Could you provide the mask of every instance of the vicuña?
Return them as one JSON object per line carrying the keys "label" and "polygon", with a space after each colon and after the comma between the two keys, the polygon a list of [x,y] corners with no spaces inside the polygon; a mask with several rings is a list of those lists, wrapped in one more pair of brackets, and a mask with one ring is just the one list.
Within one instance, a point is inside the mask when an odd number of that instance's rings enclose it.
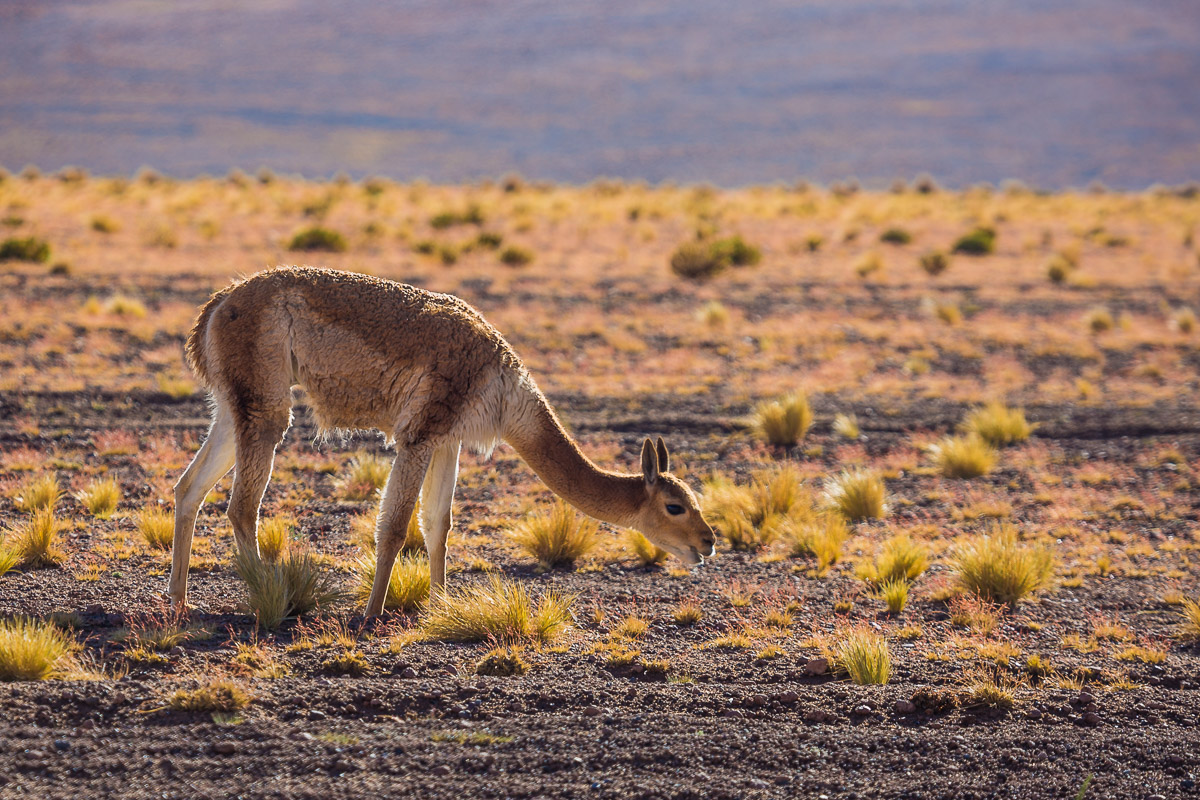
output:
{"label": "vicu\u00f1a", "polygon": [[714,535],[689,487],[670,473],[664,440],[643,442],[640,475],[601,470],[580,451],[510,345],[476,310],[459,298],[369,276],[314,268],[278,268],[258,273],[217,292],[203,308],[185,346],[188,362],[214,399],[213,421],[207,439],[175,487],[175,526],[168,594],[176,607],[186,607],[188,566],[196,517],[204,498],[219,479],[236,466],[228,508],[239,552],[257,554],[257,516],[277,448],[292,420],[292,386],[301,385],[321,429],[379,429],[395,443],[396,457],[382,497],[376,528],[376,571],[366,613],[381,614],[391,571],[418,497],[433,586],[444,586],[446,546],[460,450],[464,444],[488,452],[500,439],[509,443],[551,490],[591,517],[640,531],[656,544],[694,567],[713,552]]}

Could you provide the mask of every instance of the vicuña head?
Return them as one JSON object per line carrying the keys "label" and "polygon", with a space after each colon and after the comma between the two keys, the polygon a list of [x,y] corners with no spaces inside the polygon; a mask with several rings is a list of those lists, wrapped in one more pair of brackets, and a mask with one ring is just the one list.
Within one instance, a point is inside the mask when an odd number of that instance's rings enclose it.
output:
{"label": "vicu\u00f1a head", "polygon": [[175,487],[176,515],[169,594],[176,606],[186,605],[186,577],[195,522],[202,500],[221,477],[237,465],[228,508],[239,551],[257,553],[258,512],[276,450],[291,422],[292,385],[302,386],[319,425],[325,429],[380,429],[398,450],[383,496],[376,526],[376,577],[366,610],[369,615],[382,612],[388,579],[418,497],[433,586],[444,586],[446,546],[460,448],[465,444],[488,452],[500,439],[509,442],[552,491],[595,518],[641,531],[650,540],[693,567],[713,552],[714,530],[704,521],[695,494],[669,471],[669,456],[663,440],[643,442],[641,475],[599,469],[579,450],[508,343],[478,312],[457,298],[363,275],[311,268],[281,268],[258,273],[215,294],[202,310],[185,346],[189,363],[215,400],[214,419],[207,439]]}

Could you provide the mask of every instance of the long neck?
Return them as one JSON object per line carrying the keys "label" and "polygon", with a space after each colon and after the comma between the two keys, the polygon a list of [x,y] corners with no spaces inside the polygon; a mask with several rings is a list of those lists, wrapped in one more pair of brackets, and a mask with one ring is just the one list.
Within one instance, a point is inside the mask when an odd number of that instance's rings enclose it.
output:
{"label": "long neck", "polygon": [[645,495],[642,475],[612,472],[600,468],[585,456],[563,427],[542,393],[533,386],[524,387],[510,407],[504,438],[552,491],[589,516],[614,524],[628,527],[636,516],[641,498]]}

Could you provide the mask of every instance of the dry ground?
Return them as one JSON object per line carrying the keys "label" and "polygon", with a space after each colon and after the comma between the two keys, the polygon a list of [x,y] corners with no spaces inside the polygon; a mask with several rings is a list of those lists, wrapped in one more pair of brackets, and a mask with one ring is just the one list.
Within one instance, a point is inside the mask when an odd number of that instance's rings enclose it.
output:
{"label": "dry ground", "polygon": [[[21,489],[51,473],[69,493],[57,504],[65,561],[0,575],[0,614],[67,613],[98,677],[0,685],[0,796],[356,796],[360,795],[678,797],[1074,797],[1090,774],[1088,797],[1189,796],[1200,771],[1200,660],[1180,631],[1180,601],[1197,596],[1196,473],[1200,466],[1196,336],[1187,314],[1200,277],[1193,241],[1200,201],[1171,194],[1038,196],[1023,192],[850,194],[767,187],[734,192],[599,184],[585,187],[312,184],[242,177],[186,182],[8,177],[0,186],[4,236],[42,236],[53,248],[48,263],[5,262],[0,276],[0,522],[22,526]],[[574,570],[541,571],[513,545],[507,529],[548,497],[511,450],[464,462],[451,541],[452,584],[471,584],[496,571],[523,581],[536,597],[554,588],[574,595],[575,630],[553,646],[527,647],[528,674],[505,679],[472,674],[487,647],[421,640],[419,613],[360,630],[351,600],[322,615],[257,634],[230,563],[232,543],[220,483],[201,515],[191,582],[197,633],[156,659],[133,658],[119,631],[158,620],[168,557],[140,542],[136,514],[171,502],[171,485],[204,435],[207,409],[181,362],[181,343],[199,302],[238,273],[297,261],[359,270],[463,295],[507,334],[591,456],[604,465],[633,469],[643,435],[665,435],[690,482],[718,475],[742,482],[771,464],[794,463],[818,500],[823,482],[848,466],[867,466],[885,476],[890,508],[885,519],[856,525],[838,563],[824,571],[775,547],[721,553],[700,571],[640,567],[616,531]],[[342,500],[337,487],[355,450],[383,451],[376,436],[316,446],[303,409],[277,460],[263,515],[295,520],[294,534],[351,584],[354,518],[371,513],[371,503]],[[991,631],[959,624],[950,555],[1000,519],[1056,551],[1052,585],[998,616]],[[955,427],[971,407],[995,397],[1023,407],[1039,427],[981,479],[940,477],[925,447]],[[934,557],[903,612],[890,617],[855,572],[896,532],[925,543]],[[886,686],[861,686],[818,668],[821,640],[863,625],[886,636],[894,669]],[[739,235],[762,249],[762,261],[696,284],[673,276],[666,265],[674,248],[698,234]],[[799,388],[811,394],[816,423],[798,448],[768,448],[745,423],[756,402]],[[216,674],[240,682],[253,699],[238,715],[167,711],[172,692]],[[929,277],[917,260],[980,224],[996,229],[995,254],[953,257],[945,274]],[[103,475],[117,479],[124,497],[112,519],[94,519],[72,495]],[[289,253],[291,235],[317,223],[346,235],[345,253]],[[976,703],[968,692],[981,675],[1002,681],[1014,697],[1011,710]],[[366,659],[366,674],[349,678],[330,669],[331,656],[352,648]],[[433,228],[431,217],[475,205],[483,222]],[[277,669],[234,662],[237,646],[256,642]],[[1047,279],[1047,263],[1061,252],[1077,263],[1060,284]],[[849,440],[832,430],[836,413],[856,414],[862,436]],[[696,626],[676,626],[672,612],[689,600],[704,611]],[[629,615],[649,621],[644,634],[621,638],[612,630]],[[526,266],[503,265],[498,253],[515,244],[534,256]],[[912,234],[907,245],[879,241],[889,227]],[[481,230],[503,237],[498,251],[475,243]],[[767,614],[787,610],[791,625],[769,626]]]}

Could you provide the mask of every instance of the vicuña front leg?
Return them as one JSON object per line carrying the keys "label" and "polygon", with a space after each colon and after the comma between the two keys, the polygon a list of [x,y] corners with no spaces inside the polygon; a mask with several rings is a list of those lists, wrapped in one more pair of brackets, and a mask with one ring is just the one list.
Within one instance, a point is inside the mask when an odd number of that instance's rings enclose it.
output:
{"label": "vicu\u00f1a front leg", "polygon": [[452,505],[457,475],[461,443],[439,449],[432,458],[421,491],[421,505],[422,527],[431,570],[431,592],[445,587],[446,547],[448,533],[452,525]]}
{"label": "vicu\u00f1a front leg", "polygon": [[175,486],[175,525],[172,549],[172,565],[168,588],[168,596],[173,607],[180,610],[187,607],[187,576],[193,535],[198,511],[209,491],[233,467],[235,460],[235,442],[232,416],[223,407],[218,406],[208,437]]}
{"label": "vicu\u00f1a front leg", "polygon": [[365,612],[367,616],[376,616],[382,613],[392,569],[397,555],[407,534],[407,527],[419,494],[421,484],[430,460],[430,452],[427,447],[400,447],[384,490],[376,528],[376,570],[371,592]]}
{"label": "vicu\u00f1a front leg", "polygon": [[283,437],[288,425],[288,414],[286,410],[270,420],[239,424],[236,449],[236,470],[227,513],[231,521],[239,554],[252,554],[257,558],[259,553],[258,549],[257,530],[259,511],[266,486],[271,474],[275,449]]}

